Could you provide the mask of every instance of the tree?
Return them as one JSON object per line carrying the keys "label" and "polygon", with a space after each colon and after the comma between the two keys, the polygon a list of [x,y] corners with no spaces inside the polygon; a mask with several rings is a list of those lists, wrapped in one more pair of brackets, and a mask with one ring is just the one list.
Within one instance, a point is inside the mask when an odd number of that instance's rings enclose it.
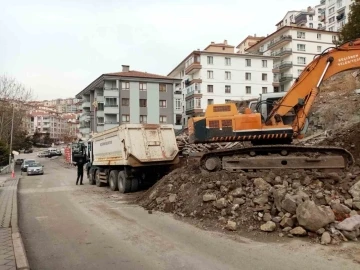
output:
{"label": "tree", "polygon": [[347,24],[345,24],[340,33],[340,41],[343,42],[351,41],[357,38],[360,38],[360,0],[355,0],[354,4],[351,7],[350,11],[348,15],[349,19]]}
{"label": "tree", "polygon": [[32,137],[32,141],[33,145],[36,145],[40,143],[41,141],[41,134],[37,131],[36,130]]}
{"label": "tree", "polygon": [[50,137],[50,133],[46,132],[48,133],[45,133],[44,140],[44,144],[46,144],[47,145],[52,143],[52,141]]}
{"label": "tree", "polygon": [[5,143],[1,141],[0,142],[0,166],[4,166],[8,165],[9,159],[9,149]]}

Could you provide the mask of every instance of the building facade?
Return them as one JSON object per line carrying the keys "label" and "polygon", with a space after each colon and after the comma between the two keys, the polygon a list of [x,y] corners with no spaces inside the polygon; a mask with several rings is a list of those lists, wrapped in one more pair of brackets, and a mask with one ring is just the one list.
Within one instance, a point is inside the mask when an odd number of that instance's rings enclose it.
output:
{"label": "building facade", "polygon": [[187,121],[190,117],[203,115],[208,104],[220,104],[228,102],[231,100],[244,100],[258,98],[259,94],[273,91],[272,82],[272,70],[274,57],[262,55],[239,54],[234,52],[234,46],[229,46],[225,40],[224,43],[212,43],[202,51],[194,51],[190,54],[167,75],[182,80],[176,86],[176,91],[180,94],[175,97],[175,102],[180,105],[175,107],[175,113],[182,116],[182,124],[187,126]]}
{"label": "building facade", "polygon": [[320,54],[326,49],[333,46],[333,41],[338,39],[338,33],[310,28],[284,26],[247,50],[249,53],[258,54],[264,56],[272,56],[277,57],[273,66],[273,84],[275,92],[283,91],[287,91],[306,66],[311,62],[316,54]]}
{"label": "building facade", "polygon": [[256,34],[254,36],[250,36],[250,35],[243,40],[236,48],[237,49],[237,53],[241,54],[245,54],[247,49],[252,46],[254,45],[261,40],[265,38],[266,37],[257,37]]}
{"label": "building facade", "polygon": [[157,124],[161,123],[172,124],[179,124],[178,128],[181,128],[181,123],[177,123],[174,113],[174,100],[176,84],[179,80],[168,77],[145,72],[131,71],[128,65],[123,65],[122,72],[103,74],[83,90],[75,96],[82,99],[82,112],[79,118],[80,122],[80,132],[83,137],[89,137],[91,133],[101,132],[125,123],[142,123]]}
{"label": "building facade", "polygon": [[355,2],[354,0],[322,0],[321,2],[325,4],[324,15],[326,23],[326,30],[331,31],[341,31],[342,27],[348,22],[348,15],[350,11],[351,7]]}

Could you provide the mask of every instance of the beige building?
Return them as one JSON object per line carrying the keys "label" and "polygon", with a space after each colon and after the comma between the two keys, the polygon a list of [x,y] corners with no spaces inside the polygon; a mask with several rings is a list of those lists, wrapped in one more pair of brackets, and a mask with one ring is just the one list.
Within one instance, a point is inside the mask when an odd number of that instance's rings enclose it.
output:
{"label": "beige building", "polygon": [[258,42],[265,38],[266,37],[257,37],[256,34],[253,36],[249,35],[241,42],[240,43],[236,48],[237,49],[237,53],[241,54],[245,54],[247,49],[252,46],[256,44]]}

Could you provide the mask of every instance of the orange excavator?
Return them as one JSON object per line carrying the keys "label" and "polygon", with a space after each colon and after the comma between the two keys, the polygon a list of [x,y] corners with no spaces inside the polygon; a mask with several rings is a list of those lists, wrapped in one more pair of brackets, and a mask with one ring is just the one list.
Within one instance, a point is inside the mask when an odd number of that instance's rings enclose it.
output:
{"label": "orange excavator", "polygon": [[[360,39],[345,43],[339,46],[326,49],[322,54],[315,56],[313,61],[306,67],[283,98],[276,102],[268,115],[263,115],[248,108],[242,113],[238,113],[235,104],[213,104],[208,106],[204,117],[198,117],[190,118],[188,122],[189,139],[191,143],[202,143],[248,141],[252,143],[251,147],[223,150],[217,150],[205,153],[201,157],[201,167],[209,171],[214,171],[222,169],[232,171],[282,168],[297,169],[312,169],[345,168],[354,162],[352,154],[343,148],[333,147],[308,147],[292,144],[293,139],[301,139],[307,131],[309,113],[317,95],[322,81],[340,72],[355,69],[360,69]],[[263,105],[259,103],[257,107]]]}

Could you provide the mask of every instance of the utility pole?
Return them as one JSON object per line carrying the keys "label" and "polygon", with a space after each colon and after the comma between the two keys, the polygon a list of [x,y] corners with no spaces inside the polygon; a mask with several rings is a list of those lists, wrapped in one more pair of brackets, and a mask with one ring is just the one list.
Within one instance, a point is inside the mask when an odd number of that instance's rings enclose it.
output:
{"label": "utility pole", "polygon": [[11,126],[10,141],[10,146],[9,161],[9,166],[11,169],[11,162],[12,150],[13,136],[14,120],[14,116],[15,108],[13,104],[12,105],[12,121]]}

